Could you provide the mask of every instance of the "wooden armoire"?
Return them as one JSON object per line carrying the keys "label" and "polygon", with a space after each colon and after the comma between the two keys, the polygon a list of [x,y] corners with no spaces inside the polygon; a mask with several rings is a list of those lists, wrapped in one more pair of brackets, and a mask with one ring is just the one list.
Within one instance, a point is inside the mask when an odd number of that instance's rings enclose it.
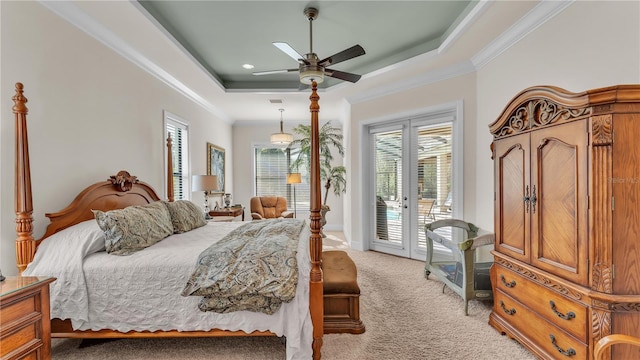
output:
{"label": "wooden armoire", "polygon": [[[493,135],[495,234],[494,263],[491,272],[495,303],[488,323],[499,331],[516,340],[541,359],[593,359],[593,344],[607,334],[640,335],[640,85],[620,85],[574,93],[552,86],[537,86],[525,89],[513,98],[489,129]],[[619,360],[640,359],[640,350],[627,345],[615,345],[611,351],[610,358]]]}

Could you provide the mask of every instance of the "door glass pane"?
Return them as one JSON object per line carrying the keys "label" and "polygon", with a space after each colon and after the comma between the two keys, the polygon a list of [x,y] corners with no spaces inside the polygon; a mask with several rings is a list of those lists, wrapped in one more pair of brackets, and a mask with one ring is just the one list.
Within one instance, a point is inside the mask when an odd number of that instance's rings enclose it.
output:
{"label": "door glass pane", "polygon": [[[426,249],[426,239],[424,229],[425,224],[437,220],[451,218],[453,202],[452,191],[452,123],[448,122],[430,126],[417,128],[417,155],[416,159],[418,192],[418,219],[417,223],[419,236],[418,241],[418,247]],[[438,243],[433,246],[438,248]]]}
{"label": "door glass pane", "polygon": [[402,244],[402,198],[403,194],[402,187],[402,130],[374,134],[374,139],[375,149],[374,153],[375,173],[376,207],[376,239],[382,241],[388,241],[397,244]]}

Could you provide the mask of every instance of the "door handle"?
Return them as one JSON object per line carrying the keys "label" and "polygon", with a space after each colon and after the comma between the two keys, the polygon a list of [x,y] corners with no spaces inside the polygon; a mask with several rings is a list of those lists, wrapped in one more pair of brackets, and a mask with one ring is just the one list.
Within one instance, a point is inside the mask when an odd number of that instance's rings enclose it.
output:
{"label": "door handle", "polygon": [[525,196],[523,196],[523,200],[525,204],[526,213],[530,212],[529,211],[529,203],[530,199],[529,192],[529,186],[527,185],[526,187]]}
{"label": "door handle", "polygon": [[535,213],[536,211],[535,209],[537,201],[536,191],[536,187],[537,186],[533,185],[533,189],[532,193],[531,200],[532,213]]}

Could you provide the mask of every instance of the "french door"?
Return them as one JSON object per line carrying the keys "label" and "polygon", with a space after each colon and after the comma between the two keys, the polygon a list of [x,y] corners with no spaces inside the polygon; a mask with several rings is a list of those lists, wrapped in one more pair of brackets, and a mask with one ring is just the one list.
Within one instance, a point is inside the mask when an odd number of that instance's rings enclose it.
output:
{"label": "french door", "polygon": [[450,116],[424,117],[368,126],[368,161],[367,178],[371,179],[367,191],[367,198],[376,200],[370,203],[368,225],[369,249],[405,257],[424,260],[426,256],[426,242],[424,224],[441,219],[452,218],[457,211],[454,201],[459,192],[454,190],[455,156],[454,116]]}

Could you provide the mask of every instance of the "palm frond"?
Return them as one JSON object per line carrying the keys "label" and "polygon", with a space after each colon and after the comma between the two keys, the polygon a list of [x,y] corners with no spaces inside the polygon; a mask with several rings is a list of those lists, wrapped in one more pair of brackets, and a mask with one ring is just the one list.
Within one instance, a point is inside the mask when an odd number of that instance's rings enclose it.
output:
{"label": "palm frond", "polygon": [[[335,149],[341,157],[344,157],[343,137],[341,128],[331,126],[330,121],[322,125],[319,130],[320,172],[321,181],[326,182],[329,186],[333,186],[333,191],[336,196],[339,196],[346,191],[346,168],[342,166],[331,167],[334,159],[331,149]],[[297,171],[301,168],[305,168],[308,172],[310,171],[311,133],[311,126],[302,124],[293,128],[293,132],[300,136],[290,143],[288,149],[298,149],[298,157],[291,163],[290,167],[293,171]],[[325,205],[329,189],[327,188],[324,199]]]}

